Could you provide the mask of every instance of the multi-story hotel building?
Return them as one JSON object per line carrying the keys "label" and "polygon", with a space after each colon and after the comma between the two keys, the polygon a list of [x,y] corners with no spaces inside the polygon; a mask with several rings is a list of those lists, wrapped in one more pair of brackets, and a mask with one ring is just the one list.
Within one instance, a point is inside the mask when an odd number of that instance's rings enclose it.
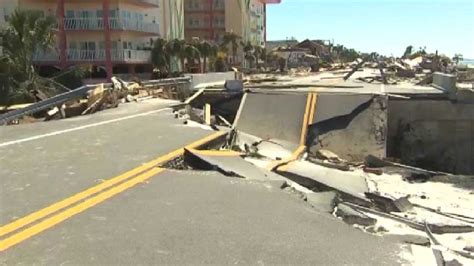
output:
{"label": "multi-story hotel building", "polygon": [[254,46],[264,46],[266,39],[266,5],[271,4],[280,3],[282,0],[186,0],[184,4],[185,16],[185,35],[186,39],[198,38],[218,42],[221,40],[225,32],[232,32],[241,37],[244,42],[250,41]]}
{"label": "multi-story hotel building", "polygon": [[34,63],[41,66],[51,66],[63,69],[76,64],[90,64],[98,74],[108,78],[117,73],[151,72],[151,62],[150,64],[152,41],[157,38],[184,39],[184,0],[0,0],[0,24],[5,23],[11,13],[17,7],[25,9],[38,10],[44,14],[57,17],[57,44],[55,49],[39,54],[35,54]]}

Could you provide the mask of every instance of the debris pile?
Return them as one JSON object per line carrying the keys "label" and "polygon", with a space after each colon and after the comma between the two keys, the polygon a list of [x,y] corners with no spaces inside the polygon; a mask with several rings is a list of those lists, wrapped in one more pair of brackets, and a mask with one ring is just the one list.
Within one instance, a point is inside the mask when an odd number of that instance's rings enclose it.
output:
{"label": "debris pile", "polygon": [[[182,78],[155,80],[140,82],[126,82],[115,77],[112,77],[112,83],[105,84],[87,85],[65,93],[49,97],[40,93],[38,97],[40,101],[32,104],[22,105],[17,107],[7,107],[3,108],[6,112],[0,115],[0,124],[18,124],[29,116],[34,116],[34,121],[44,118],[45,121],[71,117],[81,115],[91,114],[101,110],[118,107],[120,103],[133,102],[138,102],[153,98],[159,98],[179,100],[185,99],[189,93],[190,78]],[[26,120],[31,121],[31,119]]]}
{"label": "debris pile", "polygon": [[[442,135],[433,135],[447,123],[451,123],[454,128],[473,123],[474,105],[450,100],[451,88],[447,87],[445,78],[434,82],[440,85],[440,89],[423,90],[419,93],[408,88],[408,94],[401,89],[379,93],[316,92],[296,89],[248,89],[239,96],[240,105],[232,121],[215,130],[229,130],[227,138],[213,148],[203,149],[186,149],[183,161],[189,168],[210,171],[218,171],[228,176],[266,182],[276,189],[281,189],[304,201],[316,211],[336,216],[346,223],[371,234],[409,245],[413,256],[428,252],[441,264],[458,262],[466,265],[473,262],[474,214],[474,175],[472,150],[459,144],[464,141],[472,141],[472,128],[458,132],[455,139]],[[186,103],[190,106],[207,90],[202,90]],[[264,76],[257,84],[278,82]],[[203,107],[200,122],[205,121],[207,107]],[[452,152],[465,155],[465,159],[456,156],[450,157]],[[428,162],[435,152],[437,157],[436,163]],[[414,111],[429,107],[429,111]],[[418,131],[421,125],[426,131]],[[428,145],[435,146],[431,152]],[[412,161],[407,158],[419,158]]]}

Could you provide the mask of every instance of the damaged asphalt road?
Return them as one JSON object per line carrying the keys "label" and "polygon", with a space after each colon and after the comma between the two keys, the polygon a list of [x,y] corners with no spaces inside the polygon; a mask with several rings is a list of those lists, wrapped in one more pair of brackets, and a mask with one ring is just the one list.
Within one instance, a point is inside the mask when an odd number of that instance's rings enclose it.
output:
{"label": "damaged asphalt road", "polygon": [[160,176],[112,199],[69,221],[3,254],[2,263],[45,264],[59,264],[63,263],[95,265],[114,264],[244,264],[272,264],[341,265],[345,264],[364,265],[397,265],[401,262],[398,255],[403,249],[394,242],[366,234],[339,222],[329,214],[319,213],[298,199],[264,182],[250,181],[226,177],[216,172],[176,171],[170,170]]}
{"label": "damaged asphalt road", "polygon": [[[471,264],[473,258],[474,217],[471,169],[467,159],[446,161],[446,166],[424,169],[437,149],[402,149],[398,145],[424,140],[420,148],[439,138],[439,145],[450,150],[438,157],[454,158],[452,154],[469,154],[470,150],[439,136],[447,136],[448,131],[439,130],[446,121],[437,121],[425,107],[433,102],[417,95],[413,101],[407,96],[394,96],[378,93],[321,93],[313,90],[249,91],[229,94],[207,93],[204,88],[184,102],[167,109],[158,104],[155,110],[124,119],[120,111],[109,110],[110,117],[97,116],[101,122],[66,120],[51,125],[61,127],[69,122],[82,124],[73,130],[58,127],[58,132],[39,137],[27,136],[15,142],[14,126],[5,131],[10,139],[2,146],[8,167],[0,169],[3,185],[2,201],[9,204],[1,210],[0,245],[2,263],[45,264],[240,264],[382,265],[416,264],[421,261],[423,265]],[[431,113],[443,112],[443,119],[453,119],[460,141],[468,138],[467,124],[472,123],[472,105],[449,102],[438,92],[435,99],[442,102]],[[415,164],[407,163],[408,154],[416,154]],[[404,116],[400,113],[417,110],[425,112]],[[401,131],[408,124],[412,130]]]}

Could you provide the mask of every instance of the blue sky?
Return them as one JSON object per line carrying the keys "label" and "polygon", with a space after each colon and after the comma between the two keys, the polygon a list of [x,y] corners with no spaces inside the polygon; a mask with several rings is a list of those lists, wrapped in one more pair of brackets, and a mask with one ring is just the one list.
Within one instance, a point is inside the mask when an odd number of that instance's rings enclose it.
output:
{"label": "blue sky", "polygon": [[449,56],[460,53],[466,58],[474,59],[474,0],[283,0],[280,5],[268,5],[267,10],[268,40],[280,40],[292,37],[302,40],[308,38],[334,40],[335,43],[364,52],[370,52],[375,51],[381,54],[398,56],[402,55],[407,45],[412,45],[416,48],[426,46],[428,53],[436,50]]}

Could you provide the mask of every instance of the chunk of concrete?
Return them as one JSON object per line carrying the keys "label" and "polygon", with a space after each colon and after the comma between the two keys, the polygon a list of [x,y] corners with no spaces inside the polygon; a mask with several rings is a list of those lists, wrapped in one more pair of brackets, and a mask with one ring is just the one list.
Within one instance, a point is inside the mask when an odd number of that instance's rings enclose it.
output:
{"label": "chunk of concrete", "polygon": [[285,180],[285,178],[273,172],[258,167],[242,158],[239,153],[230,151],[226,152],[193,150],[189,149],[185,149],[184,158],[186,163],[197,169],[208,170],[216,170],[226,175],[242,177],[247,179],[264,181],[271,180]]}
{"label": "chunk of concrete", "polygon": [[337,161],[341,161],[341,160],[338,155],[334,153],[331,151],[323,149],[319,149],[321,150],[316,151],[316,158],[324,160]]}
{"label": "chunk of concrete", "polygon": [[[336,154],[341,158],[348,161],[363,161],[366,155],[373,154],[379,157],[386,157],[385,147],[387,126],[387,98],[383,96],[361,95],[319,95],[317,101],[317,110],[313,124],[309,127],[307,143],[310,145],[310,154],[316,154],[320,149],[330,150]],[[350,108],[344,107],[344,103],[348,101],[351,103]]]}
{"label": "chunk of concrete", "polygon": [[408,197],[403,197],[396,199],[389,197],[388,195],[386,196],[373,193],[366,193],[367,198],[369,198],[377,207],[383,211],[388,213],[393,212],[405,212],[409,210],[413,209],[413,205],[409,202]]}
{"label": "chunk of concrete", "polygon": [[329,191],[325,192],[309,193],[306,194],[307,198],[307,202],[315,209],[322,212],[332,213],[334,209],[335,205],[335,201],[337,196],[337,193],[333,191]]}
{"label": "chunk of concrete", "polygon": [[350,166],[345,161],[339,162],[330,162],[326,160],[322,160],[310,157],[308,157],[307,160],[315,164],[323,166],[329,168],[337,169],[343,171],[348,171],[350,170]]}
{"label": "chunk of concrete", "polygon": [[364,226],[371,226],[376,224],[377,220],[366,215],[358,211],[343,203],[339,203],[337,206],[337,209],[335,213],[338,217],[341,217],[344,221],[345,222],[349,224],[356,224]]}
{"label": "chunk of concrete", "polygon": [[256,151],[259,155],[276,160],[280,160],[284,158],[290,157],[292,155],[292,151],[289,150],[285,148],[281,145],[277,143],[269,141],[262,141],[256,145],[257,151]]}
{"label": "chunk of concrete", "polygon": [[431,243],[429,238],[424,236],[411,234],[405,234],[403,235],[384,235],[383,237],[386,239],[394,240],[394,241],[411,244],[419,245],[429,247]]}
{"label": "chunk of concrete", "polygon": [[362,174],[351,172],[346,172],[334,169],[323,167],[307,161],[296,161],[290,163],[284,167],[278,169],[278,171],[289,173],[288,178],[289,178],[298,183],[303,182],[310,186],[312,182],[314,187],[320,184],[325,186],[350,195],[361,200],[367,201],[369,200],[365,197],[365,193],[369,192],[367,183],[364,175]]}
{"label": "chunk of concrete", "polygon": [[224,86],[226,90],[231,91],[243,91],[244,87],[243,82],[240,80],[227,80]]}
{"label": "chunk of concrete", "polygon": [[474,253],[474,246],[465,246],[463,250],[473,253]]}
{"label": "chunk of concrete", "polygon": [[457,90],[456,83],[456,76],[454,75],[437,72],[433,74],[433,86],[444,91],[448,94],[450,98],[455,99],[456,99]]}
{"label": "chunk of concrete", "polygon": [[[300,143],[303,127],[308,95],[306,94],[294,94],[254,93],[246,93],[239,110],[239,114],[234,126],[237,131],[243,132],[260,138],[264,140],[275,139],[289,142],[297,147]],[[292,150],[293,147],[284,147]]]}

